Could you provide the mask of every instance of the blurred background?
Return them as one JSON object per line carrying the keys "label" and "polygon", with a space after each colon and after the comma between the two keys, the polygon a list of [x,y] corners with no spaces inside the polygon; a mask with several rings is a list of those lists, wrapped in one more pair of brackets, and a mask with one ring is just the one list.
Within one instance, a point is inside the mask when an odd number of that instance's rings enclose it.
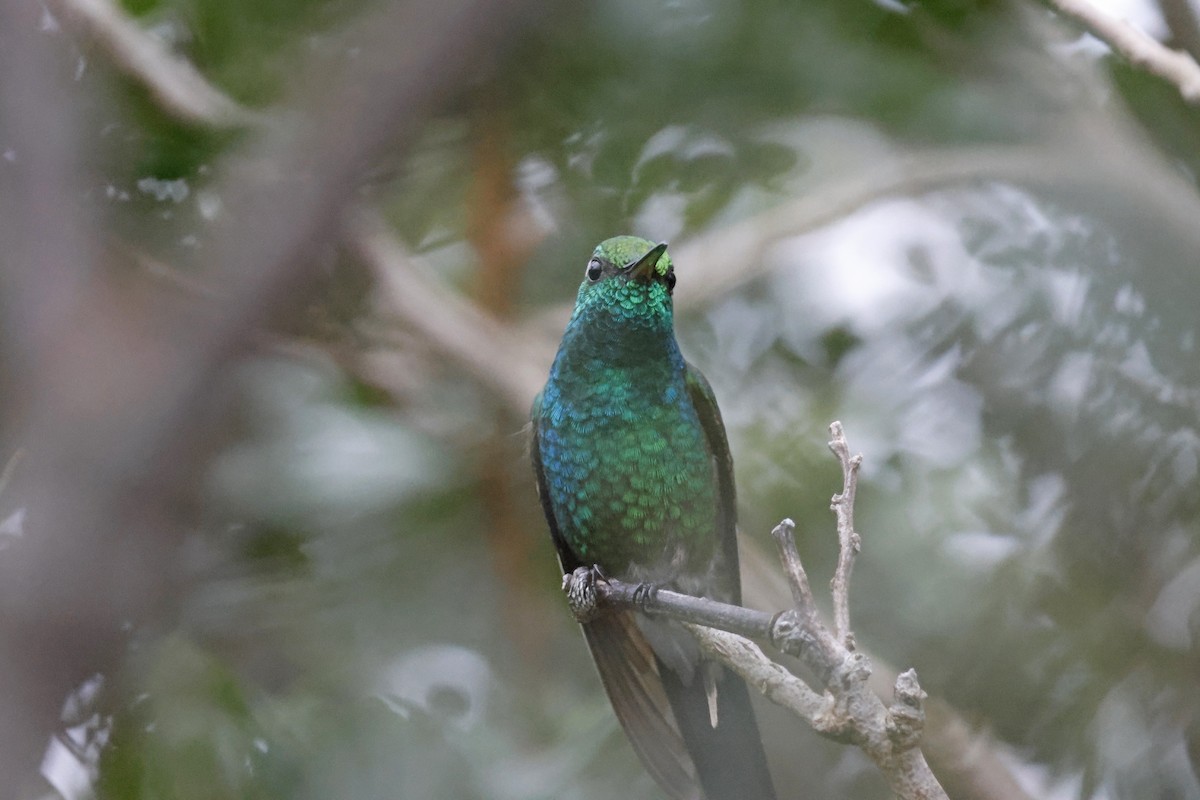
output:
{"label": "blurred background", "polygon": [[[525,455],[526,410],[544,378],[592,246],[619,232],[672,242],[681,347],[710,378],[726,419],[737,469],[747,603],[769,611],[788,604],[767,533],[782,516],[795,517],[813,584],[823,589],[837,552],[829,499],[841,480],[824,442],[835,418],[865,459],[857,513],[864,544],[851,587],[852,622],[885,690],[897,670],[914,666],[931,697],[927,755],[953,798],[1200,798],[1200,574],[1197,310],[1200,306],[1200,94],[1131,63],[1048,6],[1017,0],[603,0],[591,3],[308,0],[2,0],[0,29],[0,795],[24,798],[334,798],[660,798],[613,719],[565,601]],[[785,713],[765,706],[760,714],[782,798],[887,798],[885,781],[858,750],[823,740]],[[1148,0],[1117,12],[1172,47],[1200,54],[1196,7],[1183,0]]]}

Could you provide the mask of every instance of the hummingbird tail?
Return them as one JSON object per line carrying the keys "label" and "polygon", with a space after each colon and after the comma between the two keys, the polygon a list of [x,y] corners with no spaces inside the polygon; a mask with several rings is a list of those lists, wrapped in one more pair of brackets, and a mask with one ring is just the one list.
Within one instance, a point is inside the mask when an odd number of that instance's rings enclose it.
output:
{"label": "hummingbird tail", "polygon": [[661,666],[631,613],[626,612],[600,617],[581,626],[613,709],[635,751],[648,771],[671,800],[703,800],[696,770],[687,745],[674,720],[670,702],[660,677]]}
{"label": "hummingbird tail", "polygon": [[679,729],[694,763],[706,800],[776,800],[759,731],[745,683],[728,669],[722,669],[715,677],[716,699],[716,726],[712,724],[708,686],[714,685],[699,671],[687,685],[673,670],[659,662],[659,671]]}

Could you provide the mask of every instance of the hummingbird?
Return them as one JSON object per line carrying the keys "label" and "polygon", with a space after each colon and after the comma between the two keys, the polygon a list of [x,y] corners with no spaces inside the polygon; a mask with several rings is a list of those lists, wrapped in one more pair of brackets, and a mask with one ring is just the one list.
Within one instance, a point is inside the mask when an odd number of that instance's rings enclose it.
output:
{"label": "hummingbird", "polygon": [[[589,257],[574,308],[544,388],[533,405],[531,455],[542,505],[563,573],[594,565],[606,576],[735,604],[741,602],[732,457],[714,393],[704,375],[682,357],[674,332],[672,298],[676,277],[666,244],[620,235],[600,243]],[[680,624],[633,610],[596,617],[581,627],[615,714],[645,767],[671,800],[774,800],[775,796],[747,687],[733,672],[706,658],[695,640]]]}

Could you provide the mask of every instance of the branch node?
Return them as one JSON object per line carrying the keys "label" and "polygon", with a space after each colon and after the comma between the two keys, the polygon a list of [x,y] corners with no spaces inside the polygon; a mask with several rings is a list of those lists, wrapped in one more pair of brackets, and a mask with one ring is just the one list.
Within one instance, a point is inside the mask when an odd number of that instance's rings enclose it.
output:
{"label": "branch node", "polygon": [[843,453],[847,453],[847,448],[842,422],[835,420],[830,424],[828,429],[832,438],[828,445],[835,455],[842,461]]}
{"label": "branch node", "polygon": [[799,614],[794,610],[786,610],[777,614],[771,622],[769,640],[774,647],[780,651],[801,659],[806,651],[817,644],[816,635],[802,622]]}
{"label": "branch node", "polygon": [[827,704],[825,709],[811,720],[812,729],[822,736],[836,742],[844,744],[854,744],[858,738],[852,719],[846,715],[845,709],[839,708],[836,699],[827,693],[824,697]]}
{"label": "branch node", "polygon": [[849,690],[856,685],[865,683],[870,677],[872,670],[869,659],[863,653],[855,651],[848,653],[846,658],[838,668],[835,677],[839,686],[844,690]]}
{"label": "branch node", "polygon": [[927,696],[920,686],[916,670],[911,668],[897,676],[894,689],[894,703],[889,707],[886,725],[888,737],[897,751],[908,750],[918,746],[923,730],[925,719],[923,703]]}
{"label": "branch node", "polygon": [[782,544],[786,539],[794,536],[795,524],[791,518],[785,518],[773,528],[771,532],[772,536],[778,544]]}

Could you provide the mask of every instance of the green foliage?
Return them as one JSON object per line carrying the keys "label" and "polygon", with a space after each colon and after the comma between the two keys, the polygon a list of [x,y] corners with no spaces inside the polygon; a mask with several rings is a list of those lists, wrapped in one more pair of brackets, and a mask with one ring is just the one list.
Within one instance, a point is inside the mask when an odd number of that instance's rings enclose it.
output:
{"label": "green foliage", "polygon": [[[842,419],[853,447],[866,453],[858,523],[864,542],[851,596],[859,643],[896,667],[916,665],[925,686],[1060,783],[1064,797],[1195,797],[1200,654],[1197,396],[1195,242],[1147,187],[982,171],[980,179],[879,202],[805,238],[783,239],[758,262],[720,265],[731,274],[757,273],[678,320],[682,350],[710,377],[732,437],[743,531],[759,544],[781,516],[796,518],[814,586],[830,573],[836,554],[827,502],[839,479],[824,446],[828,421]],[[561,598],[515,421],[497,421],[496,402],[415,335],[373,315],[366,278],[343,258],[321,252],[329,289],[290,331],[351,354],[382,341],[401,355],[394,395],[358,360],[254,358],[234,377],[228,429],[198,484],[196,531],[184,558],[188,580],[169,635],[148,635],[131,654],[96,781],[101,798],[491,797],[657,797],[612,721]],[[467,283],[479,258],[467,237],[483,137],[495,136],[521,202],[550,232],[513,285],[516,306],[530,312],[571,301],[593,242],[624,232],[679,244],[855,177],[888,172],[902,153],[959,154],[971,146],[1046,152],[1062,131],[1127,136],[1126,104],[1179,191],[1195,191],[1197,113],[1162,82],[1107,57],[1085,71],[1086,56],[1054,53],[1067,37],[1024,7],[987,2],[611,2],[555,8],[515,35],[506,58],[430,123],[405,158],[374,166],[372,187],[402,237],[453,284]],[[100,187],[88,195],[123,246],[175,266],[204,258],[206,188],[241,139],[172,122],[147,93],[98,66],[80,78],[107,100],[89,133]],[[125,6],[240,102],[265,108],[287,96],[307,59],[361,4],[328,0],[127,0]],[[771,745],[808,771],[793,780],[827,797],[886,797],[853,755],[794,730]],[[502,524],[481,474],[496,435],[515,519]],[[145,178],[186,181],[186,198],[160,199],[137,186]],[[520,579],[505,574],[500,541],[519,542]],[[676,263],[681,288],[693,264]]]}

